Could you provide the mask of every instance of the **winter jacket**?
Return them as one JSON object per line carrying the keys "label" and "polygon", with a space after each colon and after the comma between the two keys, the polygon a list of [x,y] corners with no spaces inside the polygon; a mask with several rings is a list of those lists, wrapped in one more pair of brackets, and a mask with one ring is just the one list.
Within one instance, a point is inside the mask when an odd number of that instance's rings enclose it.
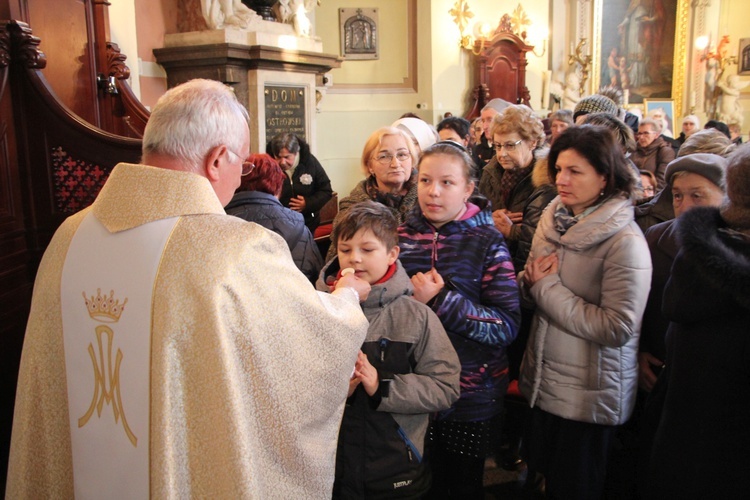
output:
{"label": "winter jacket", "polygon": [[665,186],[665,180],[664,175],[668,164],[675,159],[675,152],[670,143],[666,141],[663,137],[657,137],[650,145],[644,148],[639,145],[631,155],[630,158],[640,170],[646,170],[652,172],[655,176],[657,180],[657,191],[662,190]]}
{"label": "winter jacket", "polygon": [[675,231],[674,219],[653,226],[646,231],[645,236],[650,252],[653,269],[651,287],[643,319],[642,330],[639,347],[639,352],[648,352],[663,362],[666,354],[665,337],[669,323],[662,313],[662,302],[664,288],[669,277],[672,265],[678,250]]}
{"label": "winter jacket", "polygon": [[[550,413],[569,420],[609,425],[625,423],[633,410],[637,386],[637,351],[641,320],[649,290],[651,275],[651,264],[645,239],[633,220],[633,209],[630,200],[620,197],[608,199],[598,208],[562,234],[555,229],[554,214],[561,202],[559,197],[554,199],[539,221],[528,260],[556,251],[559,261],[559,272],[541,278],[530,288],[522,285],[537,307],[521,369],[519,388],[530,404]],[[523,283],[523,272],[518,281]]]}
{"label": "winter jacket", "polygon": [[333,193],[330,181],[324,169],[317,159],[312,155],[308,144],[302,140],[298,138],[300,147],[299,156],[299,163],[292,175],[291,179],[286,175],[282,188],[282,192],[279,198],[281,202],[285,207],[289,206],[290,199],[302,195],[305,200],[306,206],[302,213],[305,223],[312,234],[320,223],[320,211],[323,207],[332,197]]}
{"label": "winter jacket", "polygon": [[526,204],[523,210],[523,218],[517,233],[517,243],[515,253],[512,252],[514,266],[516,273],[520,273],[524,268],[536,228],[544,210],[557,194],[556,188],[549,178],[547,157],[545,156],[539,158],[535,163],[531,178],[534,189],[526,200]]}
{"label": "winter jacket", "polygon": [[[534,189],[531,172],[521,179],[517,183],[510,191],[506,204],[501,193],[501,180],[505,171],[494,156],[484,169],[478,187],[479,192],[491,202],[492,211],[506,209],[511,212],[524,212],[528,199]],[[516,255],[517,247],[521,229],[520,225],[514,224],[511,228],[511,232],[505,239],[512,256]],[[537,161],[535,156],[532,165]]]}
{"label": "winter jacket", "polygon": [[653,197],[635,206],[635,221],[644,233],[651,227],[662,222],[674,219],[674,214],[671,189],[669,187],[660,191]]}
{"label": "winter jacket", "polygon": [[[730,230],[715,207],[696,207],[683,214],[675,222],[680,247],[664,292],[663,312],[671,322],[667,337],[667,363],[659,379],[666,378],[667,386],[663,412],[652,450],[650,498],[747,498],[750,487],[750,329],[750,237]],[[720,474],[706,474],[707,464]]]}
{"label": "winter jacket", "polygon": [[[399,224],[404,222],[408,213],[412,210],[417,203],[417,191],[416,172],[415,170],[408,183],[408,191],[402,198],[386,198],[382,200],[378,197],[375,178],[371,176],[357,184],[352,190],[348,196],[340,200],[339,205],[339,210],[331,226],[336,227],[343,216],[347,209],[359,203],[370,200],[380,202],[387,206],[398,220]],[[326,256],[326,262],[330,261],[336,254],[336,242],[332,241]]]}
{"label": "winter jacket", "polygon": [[[430,413],[448,408],[459,397],[459,382],[460,362],[440,322],[430,308],[410,297],[413,289],[411,282],[398,260],[395,274],[383,284],[374,284],[362,308],[370,324],[362,350],[379,373],[380,385],[378,391],[371,398],[360,384],[347,401],[339,435],[334,492],[334,498],[396,498],[417,497],[427,492],[430,482],[428,469],[422,459]],[[330,277],[335,277],[339,270],[338,259],[334,259],[323,270],[317,284],[318,290],[327,291]]]}
{"label": "winter jacket", "polygon": [[247,191],[236,193],[225,209],[228,214],[237,216],[247,221],[254,222],[282,236],[290,250],[294,262],[298,269],[304,273],[312,283],[314,283],[323,264],[321,255],[309,229],[305,226],[303,216],[299,213],[286,208],[272,195],[257,191]]}
{"label": "winter jacket", "polygon": [[509,252],[502,236],[494,226],[488,202],[479,198],[470,200],[481,207],[481,211],[467,219],[448,222],[438,230],[423,217],[418,206],[399,230],[400,260],[410,277],[419,272],[428,272],[433,266],[445,281],[445,286],[429,304],[442,323],[461,360],[461,396],[451,409],[440,414],[438,418],[461,421],[477,421],[489,419],[501,411],[508,382],[508,364],[506,348],[516,337],[520,319],[519,296]]}

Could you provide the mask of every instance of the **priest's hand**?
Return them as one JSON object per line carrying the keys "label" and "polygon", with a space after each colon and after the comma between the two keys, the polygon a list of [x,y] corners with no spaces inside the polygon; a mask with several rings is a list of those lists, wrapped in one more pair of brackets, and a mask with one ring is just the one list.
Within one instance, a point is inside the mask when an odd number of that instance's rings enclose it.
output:
{"label": "priest's hand", "polygon": [[371,287],[369,283],[357,277],[353,274],[348,274],[343,276],[337,281],[335,290],[337,290],[342,287],[348,287],[354,289],[359,295],[360,303],[366,300],[369,294]]}

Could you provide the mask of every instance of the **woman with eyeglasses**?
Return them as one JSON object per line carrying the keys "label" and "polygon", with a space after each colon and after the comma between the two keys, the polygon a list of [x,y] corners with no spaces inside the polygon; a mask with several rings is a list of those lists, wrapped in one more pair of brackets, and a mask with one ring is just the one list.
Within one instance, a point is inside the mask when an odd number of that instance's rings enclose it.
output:
{"label": "woman with eyeglasses", "polygon": [[276,161],[267,154],[253,154],[244,163],[240,186],[225,209],[228,214],[234,215],[247,221],[254,222],[280,235],[288,245],[295,265],[314,284],[323,265],[322,258],[311,233],[305,224],[304,215],[283,206],[279,200],[284,182],[287,177]]}
{"label": "woman with eyeglasses", "polygon": [[631,156],[631,158],[639,170],[647,170],[653,173],[657,180],[657,192],[661,190],[665,187],[664,175],[667,166],[671,161],[675,159],[675,153],[670,143],[666,142],[661,134],[662,130],[662,123],[648,118],[641,121],[636,135],[637,147]]}
{"label": "woman with eyeglasses", "polygon": [[547,162],[541,161],[541,175],[536,175],[536,182],[532,176],[539,159],[546,156],[546,151],[542,147],[546,138],[542,121],[534,113],[530,108],[522,105],[511,105],[493,118],[491,129],[496,155],[483,170],[479,186],[479,192],[490,200],[495,225],[505,238],[514,261],[514,265],[517,272],[523,269],[536,225],[542,211],[556,194],[544,171]]}
{"label": "woman with eyeglasses", "polygon": [[[347,197],[339,201],[339,212],[333,222],[334,228],[345,211],[353,205],[369,200],[378,202],[388,207],[394,214],[400,224],[404,222],[407,213],[413,208],[417,201],[416,167],[418,156],[416,148],[410,136],[404,131],[395,127],[382,127],[371,134],[364,146],[361,158],[361,168],[366,178],[357,184]],[[333,240],[326,257],[326,262],[336,255],[336,246]]]}
{"label": "woman with eyeglasses", "polygon": [[640,327],[651,281],[651,261],[643,234],[634,221],[633,199],[636,181],[611,132],[603,127],[584,125],[565,130],[553,144],[548,159],[549,177],[554,178],[559,195],[550,204],[539,221],[525,269],[518,277],[522,295],[536,306],[518,386],[532,408],[525,446],[529,470],[544,474],[547,498],[599,499],[602,495],[609,451],[617,428],[630,418],[635,404],[638,374],[637,358]]}

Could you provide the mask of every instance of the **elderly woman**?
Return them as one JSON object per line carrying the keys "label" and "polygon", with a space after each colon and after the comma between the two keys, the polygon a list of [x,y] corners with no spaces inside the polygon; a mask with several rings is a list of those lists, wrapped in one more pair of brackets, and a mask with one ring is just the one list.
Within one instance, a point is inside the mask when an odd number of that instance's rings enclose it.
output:
{"label": "elderly woman", "polygon": [[550,130],[551,133],[548,141],[548,145],[551,145],[560,134],[569,127],[573,125],[573,112],[570,110],[561,109],[554,112],[549,116]]}
{"label": "elderly woman", "polygon": [[[380,203],[391,209],[400,224],[404,222],[407,214],[417,202],[416,168],[418,156],[415,146],[410,137],[401,128],[389,127],[382,127],[371,134],[364,146],[361,158],[361,168],[366,178],[355,186],[348,196],[339,201],[339,212],[333,222],[334,228],[345,211],[352,206],[363,201],[372,200]],[[326,262],[336,255],[336,246],[333,240],[326,257]]]}
{"label": "elderly woman", "polygon": [[331,198],[333,193],[330,181],[323,167],[311,152],[307,143],[299,137],[290,133],[276,135],[267,146],[268,153],[273,156],[286,175],[280,198],[281,203],[287,207],[302,214],[309,229],[313,234],[320,222],[320,211]]}
{"label": "elderly woman", "polygon": [[600,127],[585,125],[566,130],[554,143],[548,158],[549,176],[554,178],[558,193],[540,219],[525,270],[519,276],[522,293],[537,306],[522,366],[519,387],[533,409],[526,442],[529,468],[545,475],[548,498],[599,499],[602,493],[610,444],[618,426],[628,420],[634,407],[637,385],[637,354],[640,322],[646,303],[651,275],[651,264],[645,239],[633,219],[634,178],[610,131]]}
{"label": "elderly woman", "polygon": [[[746,498],[750,489],[750,433],[747,428],[750,415],[750,338],[747,331],[750,318],[750,146],[742,146],[728,157],[726,175],[726,198],[721,207],[696,207],[683,214],[675,222],[677,236],[681,244],[664,291],[662,311],[670,321],[665,369],[659,379],[665,378],[668,386],[662,415],[651,456],[651,482],[647,498]],[[720,472],[720,480],[705,475],[707,458]]]}
{"label": "elderly woman", "polygon": [[675,157],[675,153],[670,144],[666,142],[662,136],[662,123],[653,119],[648,118],[641,121],[636,135],[637,147],[631,158],[639,170],[647,170],[653,172],[657,179],[657,191],[663,190],[665,184],[664,174],[667,166]]}
{"label": "elderly woman", "polygon": [[[704,129],[690,135],[680,149],[677,157],[681,157],[696,153],[712,153],[726,158],[734,150],[735,146],[723,133],[714,129]],[[652,199],[636,206],[636,221],[644,232],[651,226],[674,218],[675,214],[672,205],[672,194],[671,189],[662,189]]]}
{"label": "elderly woman", "polygon": [[227,213],[258,224],[280,235],[287,243],[296,266],[314,284],[323,263],[321,255],[310,231],[305,225],[302,215],[283,206],[278,199],[281,193],[283,184],[287,177],[274,159],[266,154],[253,154],[247,159],[255,166],[251,172],[242,176],[240,186],[232,199],[225,209]]}
{"label": "elderly woman", "polygon": [[526,241],[530,243],[538,219],[546,205],[554,196],[553,190],[547,190],[542,194],[542,199],[535,199],[532,212],[528,211],[532,193],[535,189],[532,178],[532,173],[545,138],[543,124],[530,108],[522,105],[511,105],[492,119],[491,132],[496,154],[483,171],[479,185],[479,192],[490,200],[493,213],[493,219],[498,230],[504,235],[515,264],[518,270],[522,269],[525,262],[526,253],[516,259],[523,228],[527,230]]}

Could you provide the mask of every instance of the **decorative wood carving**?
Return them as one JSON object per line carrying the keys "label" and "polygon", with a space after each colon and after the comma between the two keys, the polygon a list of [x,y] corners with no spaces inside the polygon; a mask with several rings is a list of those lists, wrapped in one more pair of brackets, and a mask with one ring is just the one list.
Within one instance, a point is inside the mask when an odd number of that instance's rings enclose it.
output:
{"label": "decorative wood carving", "polygon": [[106,42],[107,64],[107,70],[106,74],[110,76],[114,76],[118,79],[127,79],[130,75],[130,69],[125,63],[127,56],[121,53],[119,46],[115,43],[111,42]]}
{"label": "decorative wood carving", "polygon": [[482,108],[490,100],[494,98],[501,98],[513,104],[519,103],[530,106],[530,93],[526,85],[526,68],[528,64],[526,53],[534,48],[526,44],[524,39],[512,33],[510,23],[502,21],[490,40],[485,41],[477,40],[474,49],[480,53],[476,58],[476,71],[478,84],[474,91],[474,103],[466,118],[471,120],[480,114]]}
{"label": "decorative wood carving", "polygon": [[12,58],[27,68],[40,69],[46,68],[46,57],[42,51],[38,47],[41,42],[40,38],[33,35],[31,29],[26,23],[20,22],[13,22],[8,26],[13,42]]}

